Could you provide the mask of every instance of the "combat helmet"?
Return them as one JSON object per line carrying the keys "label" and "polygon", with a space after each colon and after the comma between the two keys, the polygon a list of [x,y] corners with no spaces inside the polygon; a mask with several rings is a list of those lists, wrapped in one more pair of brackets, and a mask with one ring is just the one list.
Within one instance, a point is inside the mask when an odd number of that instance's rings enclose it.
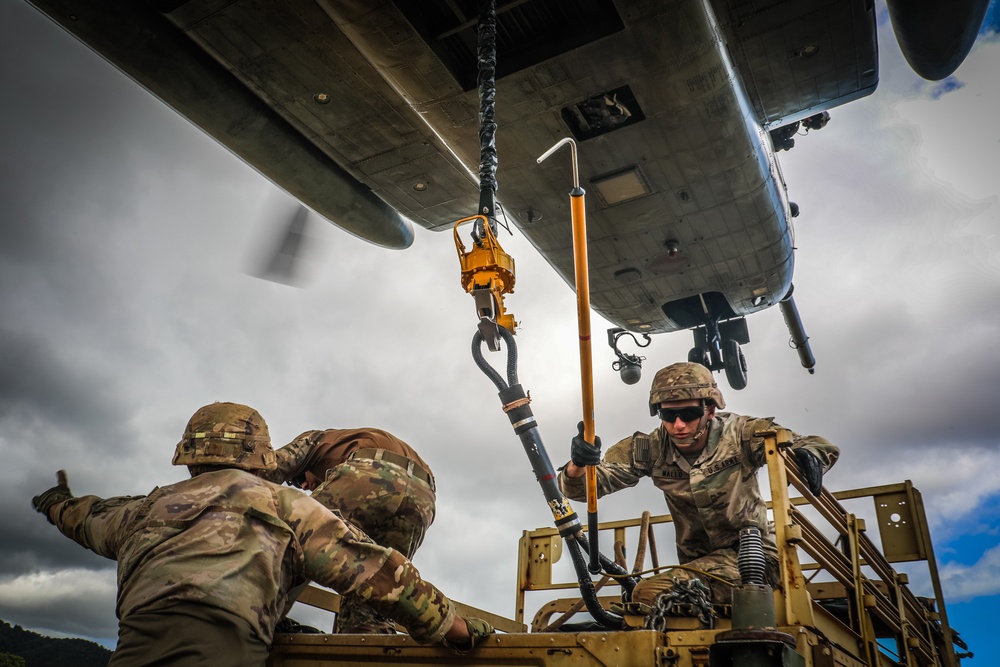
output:
{"label": "combat helmet", "polygon": [[176,465],[219,465],[238,468],[249,471],[276,469],[276,458],[270,442],[268,427],[264,419],[256,410],[244,405],[226,402],[216,402],[198,409],[188,422],[181,440],[177,445],[172,463]]}
{"label": "combat helmet", "polygon": [[689,362],[679,362],[663,368],[657,372],[652,381],[649,400],[650,415],[655,417],[662,402],[698,399],[710,401],[720,409],[725,409],[725,402],[710,370],[701,364]]}

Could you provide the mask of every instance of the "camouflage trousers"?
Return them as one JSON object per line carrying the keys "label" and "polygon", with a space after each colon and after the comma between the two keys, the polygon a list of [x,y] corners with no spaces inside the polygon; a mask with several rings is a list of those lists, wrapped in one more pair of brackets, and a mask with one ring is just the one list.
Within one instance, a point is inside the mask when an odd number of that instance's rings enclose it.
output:
{"label": "camouflage trousers", "polygon": [[[732,603],[732,588],[741,582],[738,560],[738,551],[734,549],[721,549],[685,563],[683,567],[691,569],[671,568],[639,582],[633,591],[632,600],[654,607],[657,598],[660,594],[672,592],[674,586],[673,579],[680,579],[684,582],[699,578],[711,591],[711,600],[712,604],[727,605]],[[778,582],[778,566],[776,554],[766,554],[765,561],[768,583],[773,586]],[[702,572],[712,576],[700,575]]]}
{"label": "camouflage trousers", "polygon": [[117,647],[107,667],[168,667],[176,665],[211,665],[215,667],[263,667],[268,657],[268,647],[254,632],[244,619],[221,609],[192,602],[181,602],[164,608],[131,614],[121,619]]}
{"label": "camouflage trousers", "polygon": [[[328,471],[325,481],[312,492],[312,497],[360,528],[378,544],[396,549],[410,560],[422,543],[426,531],[435,518],[436,494],[433,487],[422,479],[408,474],[406,468],[388,461],[367,459],[350,459]],[[361,599],[349,594],[342,597],[335,630],[339,633],[373,633],[388,634],[396,632],[393,623],[363,603]]]}

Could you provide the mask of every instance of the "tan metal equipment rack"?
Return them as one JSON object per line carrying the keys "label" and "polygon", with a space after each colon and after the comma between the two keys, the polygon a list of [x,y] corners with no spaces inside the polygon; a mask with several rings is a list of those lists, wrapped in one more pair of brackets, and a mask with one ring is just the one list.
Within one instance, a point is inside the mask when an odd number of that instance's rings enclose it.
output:
{"label": "tan metal equipment rack", "polygon": [[[959,667],[953,632],[949,625],[921,495],[909,482],[812,496],[806,490],[793,457],[787,455],[788,431],[764,431],[772,511],[779,554],[781,583],[774,591],[775,635],[787,637],[781,651],[764,651],[752,664],[791,667]],[[323,667],[335,665],[470,665],[497,666],[742,667],[745,663],[720,647],[722,640],[734,635],[731,618],[721,617],[708,629],[693,617],[668,618],[666,632],[643,629],[642,616],[626,615],[626,631],[570,632],[554,631],[570,608],[582,608],[578,595],[547,601],[537,610],[528,633],[524,621],[526,597],[577,590],[576,581],[553,582],[553,565],[561,556],[561,538],[553,527],[524,532],[520,540],[515,619],[508,619],[463,605],[460,612],[486,618],[502,631],[469,655],[458,655],[442,647],[419,647],[409,636],[315,635],[277,635],[269,664],[273,667]],[[623,565],[627,534],[638,534],[636,568],[646,567],[647,552],[654,568],[659,565],[652,527],[672,521],[669,514],[603,524],[600,529],[612,531],[619,560]],[[934,598],[917,597],[908,587],[907,574],[894,571],[891,563],[925,561]],[[841,501],[872,497],[883,550],[869,538],[864,519],[846,510]],[[334,594],[314,589],[304,601],[335,611],[339,603]],[[607,607],[621,600],[618,594],[598,598]],[[789,498],[789,483],[804,496]],[[800,554],[807,555],[814,562],[800,563]],[[618,592],[613,581],[603,587]]]}

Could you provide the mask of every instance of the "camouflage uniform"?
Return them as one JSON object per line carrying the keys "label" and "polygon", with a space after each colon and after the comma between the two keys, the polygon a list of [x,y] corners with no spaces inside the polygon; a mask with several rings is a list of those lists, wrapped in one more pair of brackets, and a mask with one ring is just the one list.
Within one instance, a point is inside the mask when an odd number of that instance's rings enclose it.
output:
{"label": "camouflage uniform", "polygon": [[[312,497],[360,528],[379,544],[395,549],[408,558],[413,558],[435,516],[436,497],[434,479],[428,466],[408,444],[384,431],[366,428],[360,429],[307,430],[276,452],[277,469],[260,473],[266,479],[278,483],[295,479],[307,471],[324,481],[312,492]],[[348,594],[343,598],[335,630],[341,633],[394,633],[394,625],[354,595]]]}
{"label": "camouflage uniform", "polygon": [[[347,525],[329,510],[297,490],[272,484],[246,471],[232,468],[203,473],[191,479],[153,490],[148,496],[101,498],[91,495],[42,505],[50,519],[64,534],[99,554],[118,561],[119,591],[116,610],[121,622],[119,648],[110,665],[148,664],[135,657],[155,650],[143,645],[153,628],[177,628],[171,619],[199,608],[201,617],[214,614],[241,628],[252,644],[240,655],[218,655],[221,639],[214,642],[213,665],[262,664],[291,587],[307,579],[362,598],[378,611],[399,621],[419,643],[440,642],[456,616],[452,604],[437,588],[422,580],[413,565],[396,550],[358,541]],[[190,651],[186,658],[154,664],[192,664]],[[166,636],[172,632],[159,632],[169,644],[184,644]]]}
{"label": "camouflage uniform", "polygon": [[[768,525],[765,502],[760,494],[757,471],[767,463],[762,438],[752,436],[755,431],[779,428],[770,418],[760,419],[718,411],[710,423],[707,445],[692,464],[673,446],[663,426],[648,434],[636,433],[610,447],[597,469],[597,491],[600,496],[636,485],[642,477],[651,477],[655,485],[663,491],[675,527],[678,558],[681,565],[713,574],[735,583],[739,583],[738,552],[740,527],[749,524],[756,525],[761,531],[771,578],[777,578],[777,557],[773,527]],[[652,605],[658,594],[671,589],[673,578],[690,579],[698,577],[689,571],[674,568],[644,580],[634,589],[633,600]],[[835,462],[840,451],[822,437],[793,435],[792,449],[803,448],[817,456],[827,471]],[[586,500],[585,477],[570,478],[563,469],[559,476],[560,487],[570,499]],[[715,603],[728,603],[731,596],[730,586],[708,580]]]}

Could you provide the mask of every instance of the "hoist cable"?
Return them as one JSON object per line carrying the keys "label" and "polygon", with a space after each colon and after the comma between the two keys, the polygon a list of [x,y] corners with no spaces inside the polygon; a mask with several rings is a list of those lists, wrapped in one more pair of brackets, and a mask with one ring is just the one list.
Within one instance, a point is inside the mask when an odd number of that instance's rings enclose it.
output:
{"label": "hoist cable", "polygon": [[[498,158],[495,139],[496,128],[495,115],[496,88],[495,81],[497,54],[496,8],[494,0],[481,0],[479,8],[478,41],[478,81],[480,105],[480,126],[479,130],[480,148],[480,204],[478,213],[492,219],[496,216],[495,194],[498,188],[497,176]],[[496,226],[491,219],[491,225]]]}

